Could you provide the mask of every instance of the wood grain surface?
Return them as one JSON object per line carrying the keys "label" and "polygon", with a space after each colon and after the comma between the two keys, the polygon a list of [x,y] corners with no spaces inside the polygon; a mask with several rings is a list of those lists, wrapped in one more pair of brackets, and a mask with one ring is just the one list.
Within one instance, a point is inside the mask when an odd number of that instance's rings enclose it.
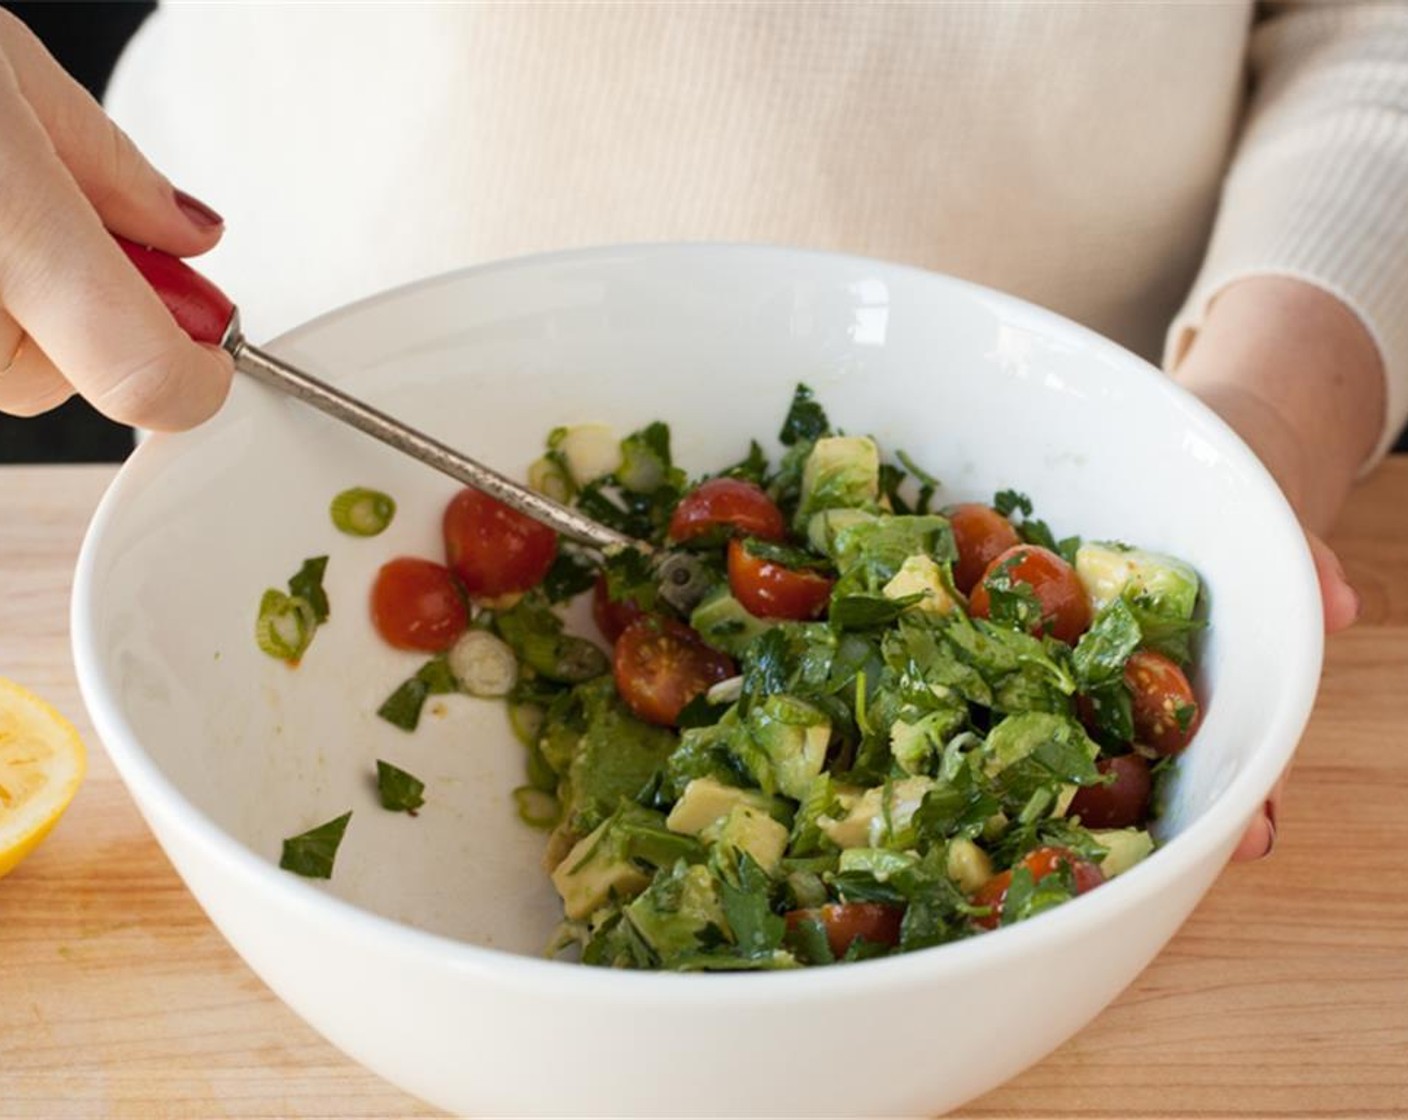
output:
{"label": "wood grain surface", "polygon": [[[1169,948],[1097,1021],[1040,1064],[957,1114],[973,1118],[1408,1117],[1408,461],[1391,461],[1356,493],[1333,540],[1365,605],[1357,628],[1331,641],[1319,700],[1281,816],[1279,845],[1270,860],[1230,867]],[[90,776],[60,827],[30,860],[0,884],[0,1116],[54,1119],[73,1117],[190,1118],[424,1117],[441,1115],[351,1063],[296,1018],[249,972],[207,921],[155,844],[92,733],[77,694],[67,641],[67,603],[74,561],[85,524],[113,471],[81,467],[0,469],[0,672],[41,692],[75,721],[90,747]]]}

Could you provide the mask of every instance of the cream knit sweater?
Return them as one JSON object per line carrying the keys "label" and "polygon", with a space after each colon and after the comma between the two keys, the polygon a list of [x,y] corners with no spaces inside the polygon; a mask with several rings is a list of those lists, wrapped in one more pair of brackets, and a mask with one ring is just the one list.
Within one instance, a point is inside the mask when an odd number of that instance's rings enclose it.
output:
{"label": "cream knit sweater", "polygon": [[1005,289],[1074,317],[1167,366],[1185,350],[1212,296],[1233,278],[1262,271],[1301,276],[1337,294],[1359,314],[1377,341],[1389,376],[1387,442],[1408,414],[1408,4],[1115,3],[657,3],[503,3],[344,5],[163,5],[135,40],[112,83],[108,108],[172,179],[223,210],[230,233],[205,267],[241,303],[251,337],[262,338],[333,306],[398,283],[481,260],[590,243],[671,239],[762,241],[836,249],[914,263]]}

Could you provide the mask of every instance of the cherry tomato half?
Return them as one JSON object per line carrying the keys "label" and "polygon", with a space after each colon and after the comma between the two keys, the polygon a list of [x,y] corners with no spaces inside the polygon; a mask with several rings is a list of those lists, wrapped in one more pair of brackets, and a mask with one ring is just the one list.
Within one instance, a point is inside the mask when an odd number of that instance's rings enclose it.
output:
{"label": "cherry tomato half", "polygon": [[902,907],[870,902],[833,903],[814,908],[801,909],[787,912],[785,917],[788,933],[793,932],[803,920],[818,921],[825,931],[832,953],[838,958],[842,957],[856,940],[860,939],[890,946],[898,944],[903,916]]}
{"label": "cherry tomato half", "polygon": [[1132,753],[1119,757],[1098,759],[1097,768],[1102,775],[1114,774],[1114,780],[1108,785],[1083,786],[1077,791],[1068,809],[1068,816],[1078,816],[1084,828],[1113,829],[1142,826],[1147,818],[1152,787],[1152,781],[1148,761],[1139,754]]}
{"label": "cherry tomato half", "polygon": [[467,488],[458,493],[447,506],[443,520],[443,533],[449,565],[471,596],[489,598],[506,594],[526,591],[540,583],[555,559],[557,541],[555,532],[478,490]]}
{"label": "cherry tomato half", "polygon": [[1047,632],[1072,646],[1091,623],[1091,609],[1085,590],[1073,567],[1054,552],[1038,546],[1023,544],[1007,549],[992,561],[970,596],[970,613],[977,617],[989,618],[990,602],[989,585],[1003,573],[1010,581],[1023,583],[1031,587],[1041,607],[1042,621],[1036,629],[1037,633]]}
{"label": "cherry tomato half", "polygon": [[751,482],[730,478],[715,478],[702,483],[683,498],[673,512],[668,529],[670,539],[677,542],[685,542],[720,528],[732,529],[743,535],[758,537],[779,542],[786,536],[786,524],[782,512],[761,488]]}
{"label": "cherry tomato half", "polygon": [[817,617],[824,609],[829,599],[834,580],[817,572],[801,569],[793,569],[754,556],[747,551],[743,541],[736,538],[729,543],[727,563],[730,591],[750,613],[761,618],[805,620]]}
{"label": "cherry tomato half", "polygon": [[468,612],[461,592],[448,568],[425,559],[402,557],[388,562],[379,570],[371,591],[371,616],[377,631],[387,643],[399,649],[438,652],[449,649],[468,626]]}
{"label": "cherry tomato half", "polygon": [[618,691],[629,708],[643,721],[663,726],[675,726],[683,707],[715,683],[736,674],[734,663],[728,656],[710,646],[693,630],[681,623],[655,615],[646,615],[631,623],[616,640],[613,659],[613,674]]}
{"label": "cherry tomato half", "polygon": [[631,624],[643,615],[642,609],[631,600],[615,601],[610,598],[606,575],[598,575],[593,591],[592,608],[593,618],[603,637],[613,644]]}
{"label": "cherry tomato half", "polygon": [[[1054,847],[1035,848],[1023,858],[1020,864],[1028,870],[1035,882],[1039,882],[1065,864],[1071,868],[1077,896],[1102,884],[1105,880],[1100,868],[1092,862],[1079,858],[1067,849]],[[991,913],[985,917],[974,919],[975,924],[986,929],[994,929],[1000,924],[1003,906],[1013,875],[1012,869],[996,874],[974,893],[971,899],[972,905],[991,907]]]}
{"label": "cherry tomato half", "polygon": [[1007,550],[1021,543],[1019,535],[1010,521],[991,507],[978,503],[962,503],[944,510],[953,533],[959,557],[953,567],[953,579],[958,590],[966,594],[977,584],[993,560]]}
{"label": "cherry tomato half", "polygon": [[1129,658],[1124,671],[1124,681],[1132,695],[1132,713],[1136,740],[1152,748],[1162,756],[1179,753],[1192,738],[1200,721],[1200,710],[1189,681],[1178,665],[1166,656],[1150,650],[1138,650]]}

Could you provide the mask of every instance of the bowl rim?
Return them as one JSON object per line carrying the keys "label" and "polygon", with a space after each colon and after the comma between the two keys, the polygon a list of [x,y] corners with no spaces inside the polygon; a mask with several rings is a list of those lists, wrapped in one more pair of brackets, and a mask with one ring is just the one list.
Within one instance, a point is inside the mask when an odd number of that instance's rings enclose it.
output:
{"label": "bowl rim", "polygon": [[1104,886],[1028,921],[936,946],[843,967],[709,973],[707,980],[693,974],[596,968],[467,942],[416,927],[337,897],[309,881],[283,871],[207,818],[177,787],[141,745],[107,678],[88,619],[96,614],[96,566],[108,531],[130,499],[171,454],[162,433],[143,440],[119,471],[100,501],[81,544],[70,600],[71,648],[81,695],[104,747],[137,806],[257,892],[269,892],[272,903],[353,939],[390,944],[398,951],[508,988],[635,1002],[766,1004],[785,994],[790,1000],[821,1001],[862,991],[877,994],[914,982],[1022,956],[1043,943],[1064,941],[1100,927],[1111,917],[1167,890],[1188,867],[1227,851],[1288,763],[1313,708],[1323,657],[1322,610],[1312,557],[1296,517],[1267,469],[1221,418],[1153,365],[1104,336],[1047,308],[974,282],[916,266],[845,253],[768,244],[686,241],[596,245],[488,261],[422,278],[337,307],[285,332],[266,345],[275,353],[341,320],[418,293],[506,272],[652,258],[755,257],[777,262],[811,260],[842,268],[906,276],[987,302],[1050,336],[1074,340],[1106,360],[1127,368],[1125,376],[1152,378],[1152,388],[1209,434],[1231,467],[1255,486],[1284,529],[1295,530],[1283,563],[1299,570],[1297,602],[1287,603],[1287,614],[1303,619],[1304,640],[1290,651],[1290,676],[1304,683],[1261,729],[1262,746],[1191,828],[1160,845],[1155,855]]}

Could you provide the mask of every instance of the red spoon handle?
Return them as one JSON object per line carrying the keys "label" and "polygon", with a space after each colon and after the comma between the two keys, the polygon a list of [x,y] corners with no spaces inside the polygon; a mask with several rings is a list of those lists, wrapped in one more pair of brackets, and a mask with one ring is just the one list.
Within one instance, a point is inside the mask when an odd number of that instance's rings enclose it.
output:
{"label": "red spoon handle", "polygon": [[117,242],[155,291],[184,331],[197,342],[221,345],[226,342],[236,311],[234,303],[212,283],[178,258],[164,252],[138,245],[114,234]]}

